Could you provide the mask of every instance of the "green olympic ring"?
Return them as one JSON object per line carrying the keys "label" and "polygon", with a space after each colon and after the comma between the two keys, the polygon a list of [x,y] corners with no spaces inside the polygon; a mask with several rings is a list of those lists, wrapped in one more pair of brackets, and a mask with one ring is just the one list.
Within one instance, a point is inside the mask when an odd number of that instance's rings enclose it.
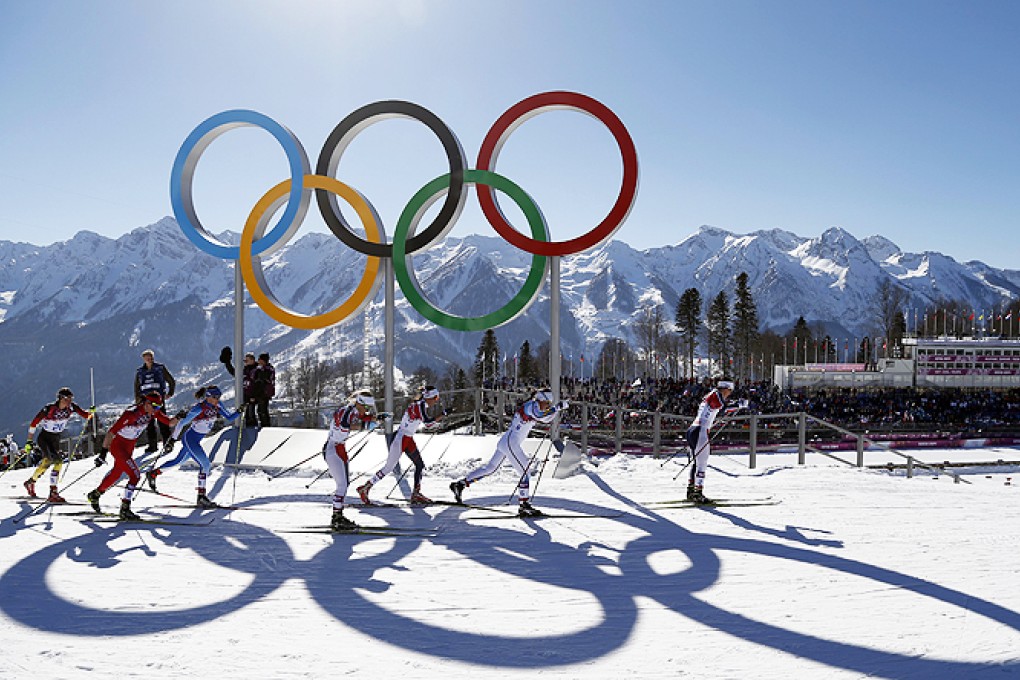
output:
{"label": "green olympic ring", "polygon": [[[467,331],[483,330],[500,326],[510,321],[526,310],[536,299],[547,272],[547,257],[533,254],[531,268],[522,288],[508,303],[496,311],[476,317],[460,317],[441,311],[429,302],[422,292],[416,276],[408,265],[406,245],[424,214],[432,204],[448,191],[451,185],[450,174],[445,174],[429,182],[412,197],[400,215],[394,233],[392,262],[395,277],[405,297],[414,309],[433,323],[452,330]],[[533,240],[547,242],[549,237],[544,217],[534,200],[514,182],[492,171],[468,169],[464,171],[464,183],[489,186],[509,196],[521,209],[527,219]]]}

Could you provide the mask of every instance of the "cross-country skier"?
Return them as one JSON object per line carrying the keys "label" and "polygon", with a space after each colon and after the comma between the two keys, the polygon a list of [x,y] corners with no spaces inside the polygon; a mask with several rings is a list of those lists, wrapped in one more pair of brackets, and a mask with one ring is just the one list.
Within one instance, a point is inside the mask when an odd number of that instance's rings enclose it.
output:
{"label": "cross-country skier", "polygon": [[363,485],[356,489],[363,503],[370,506],[369,494],[373,485],[382,479],[394,469],[402,452],[407,454],[415,466],[414,485],[410,501],[414,504],[423,504],[433,502],[421,493],[421,481],[424,469],[424,462],[412,435],[422,426],[429,427],[441,419],[442,413],[434,418],[430,416],[428,408],[438,406],[440,398],[439,391],[433,386],[427,385],[421,389],[418,398],[409,404],[394,435],[389,447],[387,460],[383,467],[378,471]]}
{"label": "cross-country skier", "polygon": [[344,499],[347,491],[349,482],[348,453],[346,449],[346,441],[351,431],[364,428],[373,429],[375,418],[373,411],[375,407],[375,401],[369,390],[360,390],[350,397],[346,404],[340,407],[335,411],[331,420],[329,435],[323,453],[327,465],[336,485],[332,503],[331,529],[335,531],[351,530],[358,527],[355,523],[343,516]]}
{"label": "cross-country skier", "polygon": [[462,479],[452,482],[450,486],[457,503],[462,503],[462,493],[466,487],[496,471],[504,459],[508,459],[521,477],[518,487],[519,503],[519,516],[524,517],[542,516],[542,512],[530,505],[530,477],[528,469],[529,458],[523,449],[523,443],[534,426],[539,423],[547,424],[551,423],[557,412],[567,408],[568,402],[564,400],[553,406],[552,402],[553,396],[551,390],[543,389],[534,392],[516,411],[508,429],[499,439],[494,453],[487,464],[471,472]]}
{"label": "cross-country skier", "polygon": [[202,438],[210,432],[218,417],[222,417],[232,423],[242,415],[238,410],[230,414],[220,403],[221,391],[215,384],[199,389],[195,394],[197,402],[189,411],[186,416],[177,423],[171,438],[167,444],[166,450],[170,449],[176,439],[180,438],[184,427],[191,425],[183,435],[181,451],[176,458],[145,474],[151,490],[156,491],[156,478],[163,470],[177,465],[189,458],[193,459],[199,466],[196,506],[204,508],[214,508],[219,506],[206,496],[206,483],[210,468],[210,460],[201,445]]}
{"label": "cross-country skier", "polygon": [[[42,453],[42,460],[29,479],[24,482],[27,493],[31,498],[36,498],[35,483],[51,465],[50,480],[50,492],[47,500],[51,503],[66,503],[65,499],[60,496],[57,489],[57,481],[64,462],[59,450],[61,435],[74,413],[87,420],[93,416],[81,408],[73,400],[73,393],[69,387],[62,387],[57,393],[55,401],[42,407],[29,426],[28,436],[25,446],[27,456],[36,445]],[[35,444],[32,443],[38,428],[42,428]]]}
{"label": "cross-country skier", "polygon": [[[703,492],[705,475],[710,454],[710,444],[709,433],[718,413],[726,408],[728,400],[734,389],[734,382],[727,380],[720,380],[717,384],[702,400],[694,420],[686,433],[686,438],[694,463],[691,470],[686,499],[697,504],[711,504],[712,500],[706,497]],[[728,412],[735,412],[737,409],[729,409]]]}
{"label": "cross-country skier", "polygon": [[97,513],[102,512],[99,503],[100,496],[117,482],[122,474],[127,474],[129,479],[123,495],[119,516],[121,520],[136,520],[140,518],[130,510],[131,500],[141,476],[137,463],[132,459],[136,441],[149,424],[154,419],[170,428],[177,423],[176,418],[169,418],[159,407],[163,400],[158,392],[148,392],[141,396],[135,406],[124,411],[115,423],[106,433],[100,452],[96,457],[95,462],[97,468],[105,463],[107,451],[112,453],[114,458],[113,468],[103,479],[97,488],[87,494],[87,499]]}

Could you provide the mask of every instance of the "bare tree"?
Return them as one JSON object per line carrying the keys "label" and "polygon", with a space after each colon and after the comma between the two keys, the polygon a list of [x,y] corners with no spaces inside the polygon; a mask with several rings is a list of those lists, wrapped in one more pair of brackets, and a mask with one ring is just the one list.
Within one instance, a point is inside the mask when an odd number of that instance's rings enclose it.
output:
{"label": "bare tree", "polygon": [[646,363],[646,372],[654,374],[656,356],[662,348],[662,343],[664,319],[660,305],[647,304],[640,310],[638,318],[635,322],[635,336],[638,343],[638,349],[644,356]]}
{"label": "bare tree", "polygon": [[905,289],[887,277],[879,284],[876,311],[876,323],[883,337],[891,342],[895,339],[897,344],[902,337],[897,338],[897,329],[901,321],[905,306],[908,300],[908,294]]}

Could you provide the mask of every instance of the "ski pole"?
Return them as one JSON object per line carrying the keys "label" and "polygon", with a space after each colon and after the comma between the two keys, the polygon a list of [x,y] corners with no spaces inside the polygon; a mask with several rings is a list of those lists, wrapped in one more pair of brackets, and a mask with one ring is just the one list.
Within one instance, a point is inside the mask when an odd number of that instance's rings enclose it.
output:
{"label": "ski pole", "polygon": [[507,500],[508,505],[512,501],[515,493],[519,488],[524,478],[528,473],[537,457],[546,438],[551,434],[548,430],[540,441],[535,453],[528,462],[524,469],[524,471]]}
{"label": "ski pole", "polygon": [[[392,494],[397,488],[410,469],[409,466],[402,474],[393,488],[390,492],[386,497],[388,499],[393,499]],[[434,462],[430,467],[434,466],[442,459],[446,452],[450,447],[451,442],[448,442],[446,446]],[[421,453],[419,450],[419,454]]]}
{"label": "ski pole", "polygon": [[84,437],[88,432],[87,423],[73,444],[69,450],[68,456],[62,468],[58,477],[58,481],[63,481],[63,480],[70,465],[74,458],[74,455]]}
{"label": "ski pole", "polygon": [[307,458],[269,477],[270,481],[279,477],[295,469],[308,462],[317,456],[322,455],[323,451],[324,450],[320,450]]}
{"label": "ski pole", "polygon": [[[358,455],[368,442],[368,435],[371,432],[367,432],[359,444],[358,448],[349,455],[347,463],[348,465]],[[329,471],[328,467],[320,473],[304,488],[308,489],[313,484],[324,476]]]}
{"label": "ski pole", "polygon": [[[697,451],[690,455],[688,461],[674,477],[674,482],[683,472],[696,458],[704,448],[708,447],[715,439],[733,420],[733,419],[728,420],[709,438],[706,441]],[[688,451],[689,453],[693,450],[688,446]],[[677,455],[675,452],[673,456]]]}
{"label": "ski pole", "polygon": [[0,475],[0,479],[9,471],[14,468],[19,463],[29,454],[29,450],[25,448],[21,449],[18,449],[18,454],[8,466]]}
{"label": "ski pole", "polygon": [[[387,500],[392,498],[392,494],[398,487],[400,483],[412,467],[406,467],[391,490],[386,496]],[[423,451],[434,438],[436,433],[431,433],[428,440],[426,442],[418,451],[419,456],[421,456]]]}
{"label": "ski pole", "polygon": [[[277,451],[282,448],[293,435],[293,433],[285,438],[282,442],[275,447],[265,456],[259,461],[259,465],[266,460]],[[240,457],[237,458],[236,464],[240,462]]]}
{"label": "ski pole", "polygon": [[531,496],[533,498],[537,496],[537,489],[547,464],[550,455],[554,445],[552,439],[550,439],[548,447],[540,469],[536,476],[534,486],[532,487]]}
{"label": "ski pole", "polygon": [[[13,523],[18,524],[23,520],[40,512],[51,505],[48,500],[42,503],[37,507],[31,509],[19,516],[14,518]],[[99,468],[93,467],[88,470],[61,489],[60,489],[58,493],[62,493],[92,472]]]}

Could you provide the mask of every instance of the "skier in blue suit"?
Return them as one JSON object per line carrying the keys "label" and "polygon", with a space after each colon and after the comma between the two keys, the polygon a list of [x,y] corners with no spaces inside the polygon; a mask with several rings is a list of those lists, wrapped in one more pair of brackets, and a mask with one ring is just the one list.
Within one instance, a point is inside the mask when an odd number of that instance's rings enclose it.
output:
{"label": "skier in blue suit", "polygon": [[201,439],[210,432],[217,418],[222,417],[232,423],[240,417],[240,412],[228,413],[219,402],[222,392],[215,384],[198,390],[194,395],[198,400],[183,419],[178,422],[168,443],[167,450],[171,448],[174,441],[180,438],[185,426],[191,425],[183,436],[181,449],[176,458],[145,474],[151,490],[156,491],[156,477],[160,475],[164,469],[178,465],[190,457],[199,465],[197,507],[212,508],[219,507],[206,496],[206,480],[211,467],[208,456],[201,446]]}

